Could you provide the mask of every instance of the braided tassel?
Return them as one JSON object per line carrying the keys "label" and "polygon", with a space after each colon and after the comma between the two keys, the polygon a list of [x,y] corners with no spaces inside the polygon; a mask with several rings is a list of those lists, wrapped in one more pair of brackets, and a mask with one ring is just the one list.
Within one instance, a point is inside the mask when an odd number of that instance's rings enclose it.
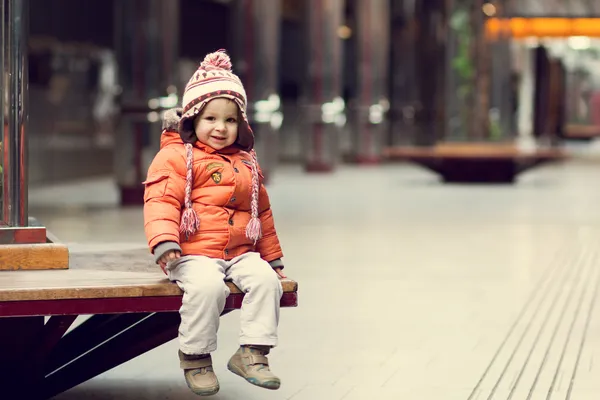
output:
{"label": "braided tassel", "polygon": [[186,153],[186,165],[187,171],[186,178],[184,210],[181,217],[180,232],[186,236],[186,240],[198,230],[200,223],[199,217],[194,209],[192,208],[191,195],[193,180],[193,145],[189,143],[185,143]]}
{"label": "braided tassel", "polygon": [[261,222],[258,216],[259,191],[260,189],[258,173],[258,163],[256,154],[254,150],[250,150],[250,154],[252,158],[252,169],[251,208],[251,218],[246,228],[246,237],[251,240],[255,243],[261,238],[262,234]]}

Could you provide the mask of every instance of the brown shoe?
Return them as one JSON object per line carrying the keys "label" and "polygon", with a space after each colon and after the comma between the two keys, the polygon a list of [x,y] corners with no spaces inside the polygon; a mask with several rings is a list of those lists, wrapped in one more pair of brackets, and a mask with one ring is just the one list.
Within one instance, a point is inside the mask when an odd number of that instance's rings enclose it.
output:
{"label": "brown shoe", "polygon": [[265,346],[241,346],[235,354],[231,358],[228,363],[227,367],[230,371],[243,378],[254,385],[268,389],[275,390],[280,388],[280,379],[273,374],[269,368],[268,360],[266,356],[269,352],[269,348]]}
{"label": "brown shoe", "polygon": [[180,366],[184,371],[184,376],[187,384],[191,391],[200,396],[208,396],[216,394],[220,388],[218,380],[212,367],[212,360],[210,354],[206,355],[187,355],[180,351],[179,350]]}

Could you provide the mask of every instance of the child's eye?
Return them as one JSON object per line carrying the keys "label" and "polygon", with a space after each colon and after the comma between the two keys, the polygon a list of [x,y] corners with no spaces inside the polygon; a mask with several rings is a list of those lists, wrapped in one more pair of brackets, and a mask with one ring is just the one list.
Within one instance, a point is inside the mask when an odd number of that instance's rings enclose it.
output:
{"label": "child's eye", "polygon": [[235,123],[236,121],[236,119],[234,118],[230,118],[226,121],[230,123]]}
{"label": "child's eye", "polygon": [[209,121],[214,121],[215,119],[215,117],[209,116],[205,117],[205,119]]}

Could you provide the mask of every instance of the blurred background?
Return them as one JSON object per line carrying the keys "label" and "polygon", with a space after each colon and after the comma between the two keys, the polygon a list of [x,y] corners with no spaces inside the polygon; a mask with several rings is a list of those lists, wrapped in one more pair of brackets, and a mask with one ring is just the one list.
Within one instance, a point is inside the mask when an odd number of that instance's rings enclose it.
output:
{"label": "blurred background", "polygon": [[[300,308],[282,311],[282,345],[271,357],[284,382],[281,392],[269,393],[245,386],[221,366],[236,346],[237,313],[222,318],[223,350],[217,369],[223,388],[217,399],[451,399],[548,398],[545,394],[580,400],[598,397],[597,358],[600,347],[600,326],[596,296],[600,274],[597,252],[600,234],[600,2],[592,0],[30,0],[25,2],[28,95],[26,128],[29,213],[75,251],[123,251],[144,249],[141,183],[158,148],[164,110],[180,105],[184,85],[207,53],[226,48],[249,96],[249,117],[257,138],[257,153],[266,177],[289,276],[299,282]],[[177,368],[175,341],[169,343],[58,397],[62,399],[140,399],[191,398]],[[5,30],[12,28],[5,14]]]}
{"label": "blurred background", "polygon": [[511,0],[492,2],[473,0],[397,0],[377,1],[335,0],[242,0],[110,1],[30,0],[28,49],[29,63],[29,174],[31,186],[111,174],[119,188],[122,203],[140,203],[139,188],[147,167],[158,148],[162,111],[179,103],[183,87],[206,53],[225,47],[234,59],[234,71],[240,75],[249,93],[252,122],[256,128],[263,167],[272,175],[283,162],[301,165],[308,171],[332,171],[341,163],[378,163],[391,158],[411,157],[411,147],[430,147],[442,143],[485,143],[518,145],[522,148],[558,147],[580,139],[587,145],[600,131],[600,104],[598,100],[599,32],[595,20],[577,20],[595,15],[597,6],[584,0],[571,2]]}

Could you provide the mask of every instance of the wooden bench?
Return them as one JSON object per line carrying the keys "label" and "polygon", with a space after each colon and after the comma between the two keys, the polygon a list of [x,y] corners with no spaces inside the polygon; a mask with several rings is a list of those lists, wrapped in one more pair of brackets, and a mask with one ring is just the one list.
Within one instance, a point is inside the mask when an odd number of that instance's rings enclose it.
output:
{"label": "wooden bench", "polygon": [[596,125],[589,125],[567,124],[564,129],[564,136],[566,139],[579,140],[591,140],[595,138],[600,137],[600,126]]}
{"label": "wooden bench", "polygon": [[[6,398],[43,399],[52,397],[138,356],[177,337],[182,293],[176,284],[170,283],[143,248],[135,251],[91,252],[75,252],[70,255],[70,269],[41,271],[0,271],[0,382],[11,382],[3,386],[2,393]],[[282,281],[284,293],[281,302],[282,307],[297,307],[297,282],[287,279]],[[231,293],[226,302],[224,314],[241,307],[244,294],[234,285],[228,282]],[[79,315],[91,315],[87,320],[66,333]],[[37,387],[41,392],[30,392]]]}
{"label": "wooden bench", "polygon": [[512,183],[520,173],[546,162],[564,160],[566,156],[563,150],[554,148],[540,148],[529,151],[521,150],[512,144],[480,143],[445,143],[430,147],[409,147],[403,146],[387,148],[384,153],[386,159],[392,161],[410,161],[423,166],[439,174],[445,182],[464,183]]}

